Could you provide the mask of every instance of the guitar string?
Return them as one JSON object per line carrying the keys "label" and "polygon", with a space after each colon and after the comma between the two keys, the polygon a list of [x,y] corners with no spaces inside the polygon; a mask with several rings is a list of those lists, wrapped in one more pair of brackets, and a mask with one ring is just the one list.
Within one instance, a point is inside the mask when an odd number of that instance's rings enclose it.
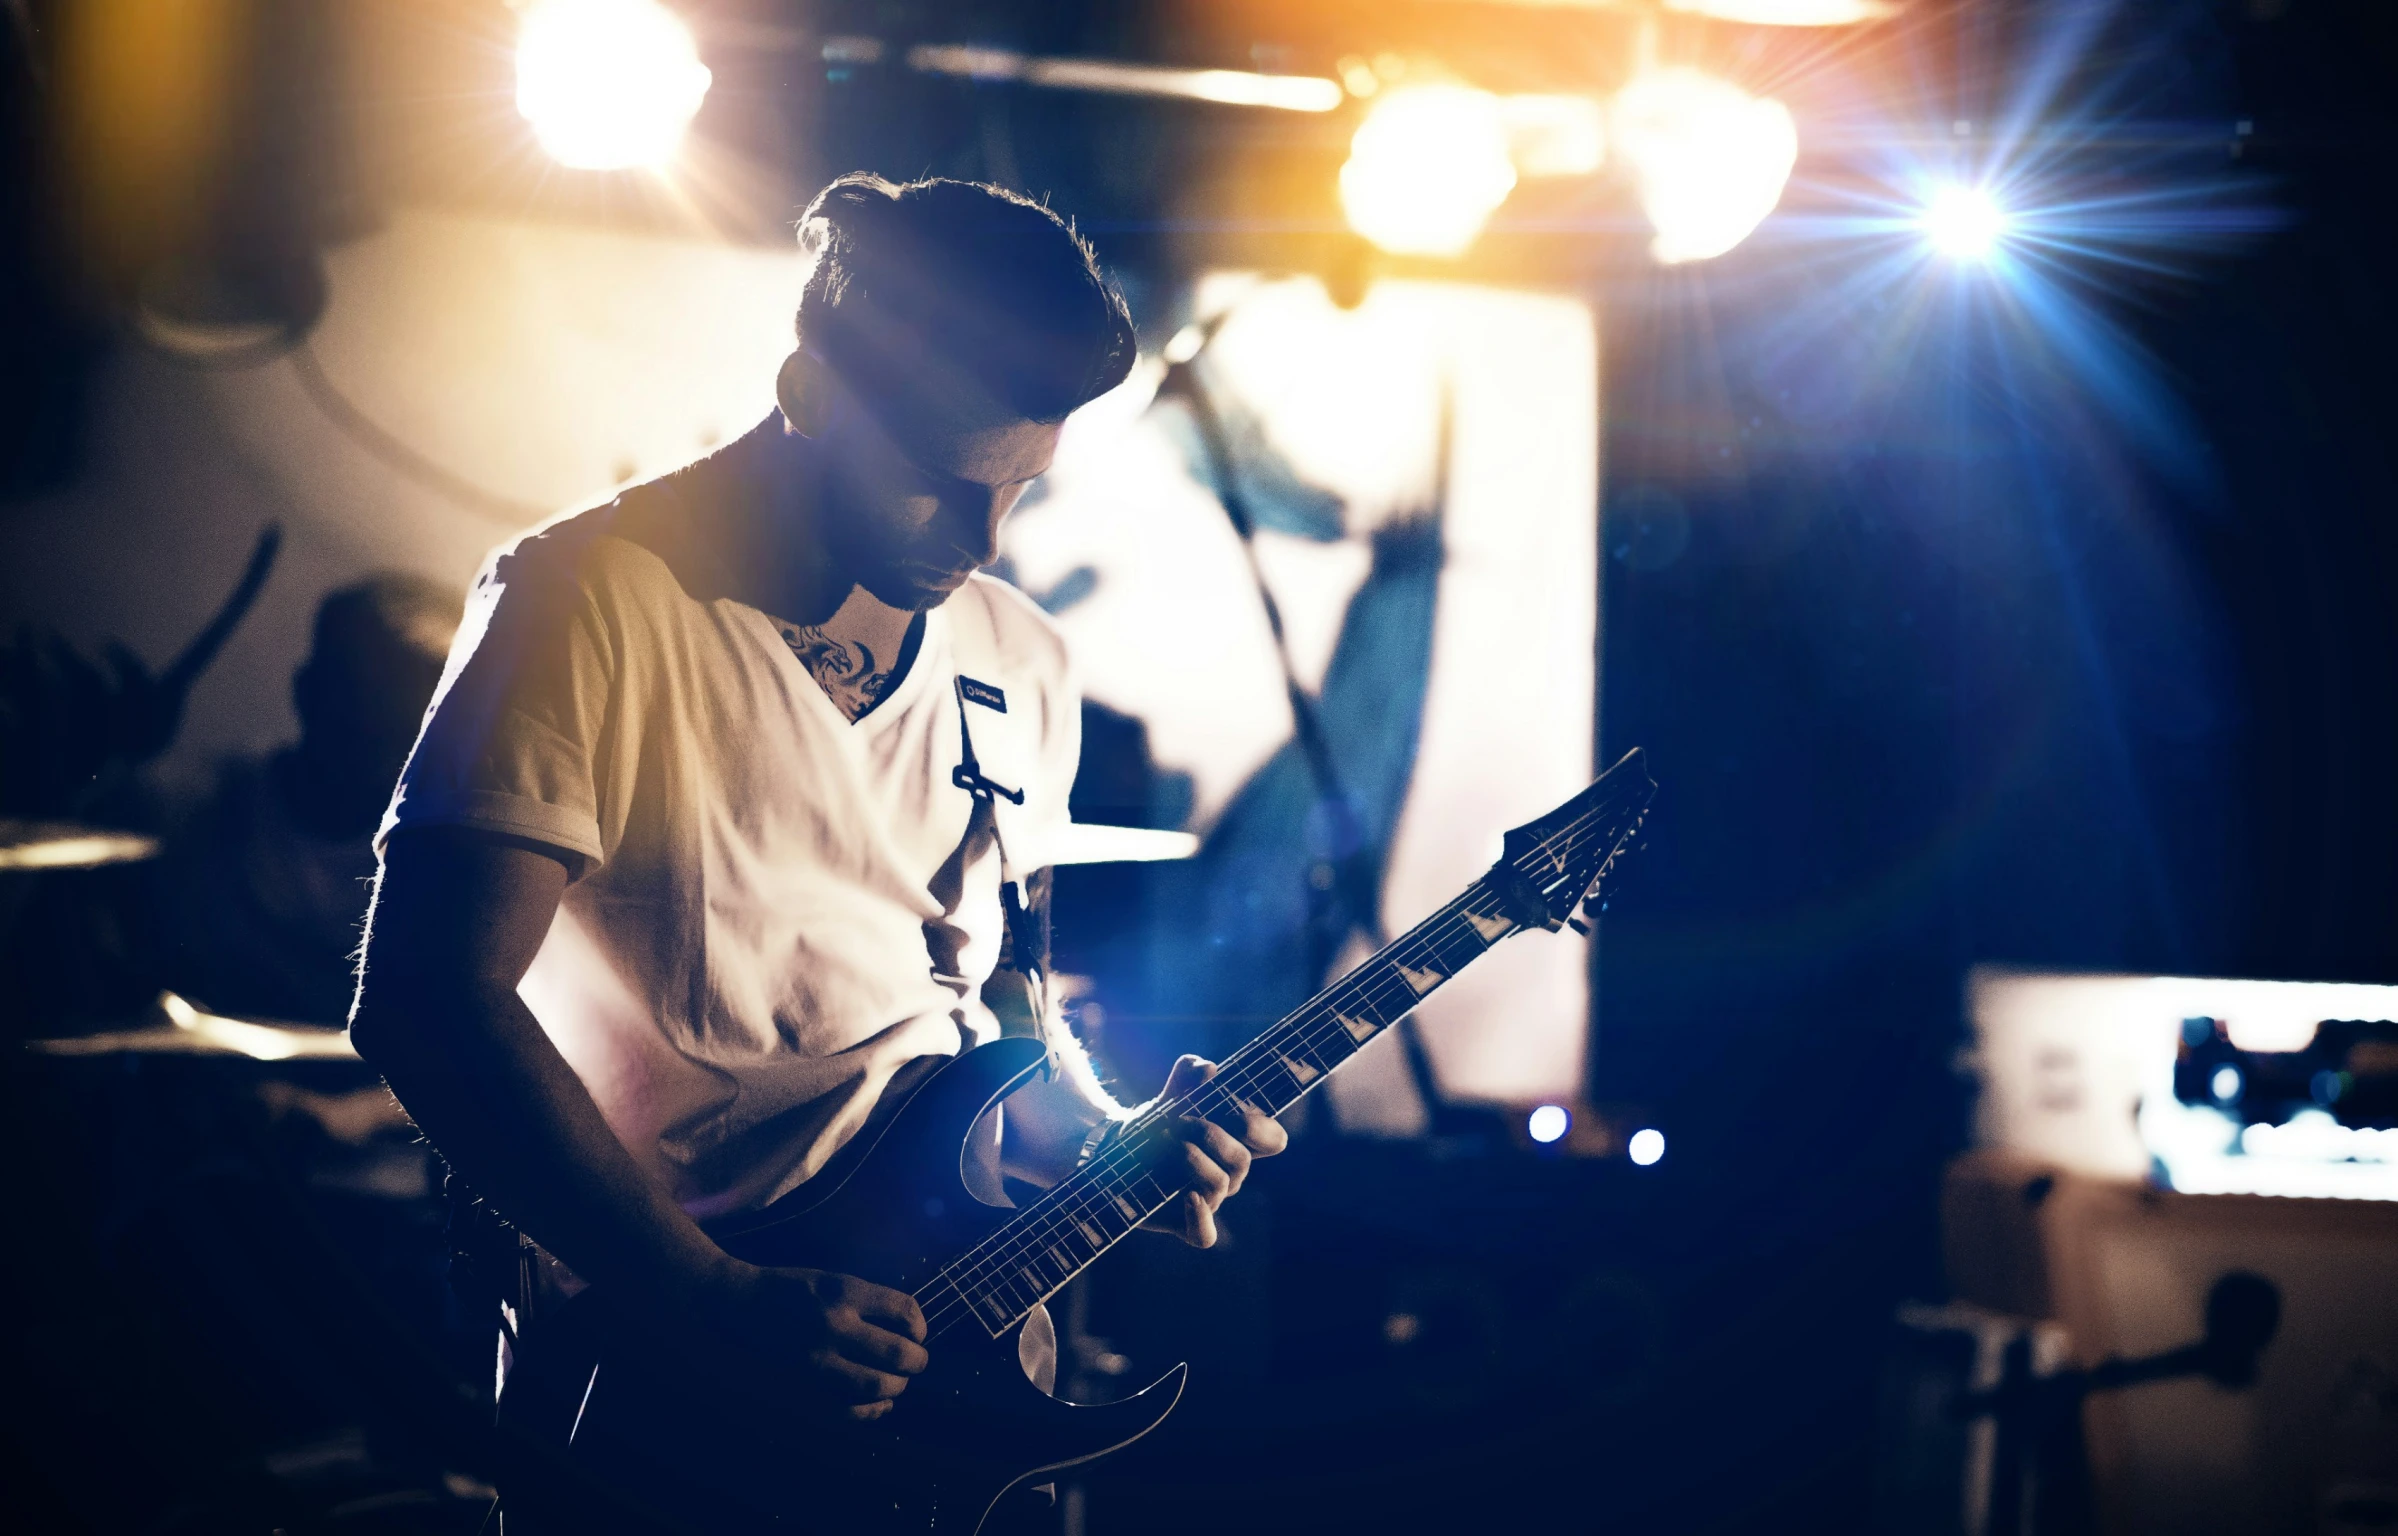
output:
{"label": "guitar string", "polygon": [[[1450,920],[1458,916],[1487,915],[1473,912],[1474,897],[1491,894],[1479,881],[1368,963],[1381,974],[1372,978],[1343,977],[1233,1054],[1220,1072],[1186,1096],[1156,1109],[1158,1119],[1167,1111],[1196,1111],[1199,1099],[1214,1096],[1221,1103],[1239,1100],[1243,1091],[1258,1088],[1279,1068],[1303,1093],[1340,1063],[1317,1068],[1316,1076],[1303,1083],[1287,1070],[1288,1045],[1301,1044],[1312,1048],[1328,1041],[1344,1046],[1341,1062],[1365,1044],[1329,1026],[1342,1022],[1342,1004],[1362,1001],[1377,1010],[1389,997],[1362,994],[1367,986],[1386,987],[1390,974],[1410,959],[1434,958],[1448,968],[1440,973],[1443,981],[1464,967],[1447,954],[1452,939],[1467,938],[1476,945],[1476,954],[1465,957],[1466,964],[1505,935],[1457,932]],[[1559,834],[1569,846],[1580,837],[1579,823],[1603,812],[1594,809]],[[1027,1225],[1043,1213],[1038,1203],[1010,1226]],[[1406,1002],[1424,996],[1408,984]],[[1104,1162],[1078,1172],[1107,1170],[1113,1165]],[[1377,1034],[1389,1024],[1381,1021],[1374,1029]],[[1005,1235],[993,1234],[986,1244]]]}
{"label": "guitar string", "polygon": [[[1386,1002],[1415,1001],[1423,995],[1395,973],[1411,958],[1441,960],[1444,983],[1464,967],[1449,960],[1448,941],[1468,937],[1479,945],[1466,964],[1508,933],[1489,938],[1460,920],[1473,914],[1474,896],[1491,894],[1480,880],[1375,959],[1376,976],[1355,983],[1345,977],[1234,1053],[1221,1071],[1201,1085],[1133,1122],[1144,1129],[1171,1116],[1204,1115],[1231,1105],[1264,1102],[1252,1094],[1279,1070],[1299,1091],[1271,1113],[1279,1115],[1373,1039],[1357,1040],[1346,1025],[1340,1003],[1364,1002],[1376,1014]],[[927,1327],[938,1331],[956,1323],[955,1310],[978,1311],[968,1293],[1008,1266],[1038,1285],[1047,1277],[1020,1262],[1039,1252],[1054,1251],[1072,1225],[1087,1242],[1102,1228],[1089,1219],[1102,1213],[1121,1218],[1130,1187],[1107,1188],[1110,1177],[1146,1160],[1136,1133],[1121,1139],[1115,1152],[1082,1169],[933,1278],[950,1295],[927,1312]],[[1552,848],[1570,857],[1590,823],[1621,807],[1609,803],[1587,812],[1513,862],[1516,867],[1535,857],[1554,868]],[[1303,1082],[1288,1067],[1291,1045],[1312,1059],[1327,1042],[1346,1046],[1341,1055]],[[1100,1240],[1095,1253],[1075,1264],[1042,1297],[1053,1293],[1126,1234]],[[1186,1191],[1174,1189],[1136,1221],[1148,1219]],[[1155,1168],[1139,1166],[1134,1173],[1163,1189]],[[1636,817],[1614,852],[1644,818]],[[1603,878],[1613,854],[1592,879]],[[1376,1024],[1374,1036],[1391,1026]]]}
{"label": "guitar string", "polygon": [[[949,1282],[958,1304],[974,1310],[966,1291],[1012,1267],[1023,1273],[1019,1260],[1054,1246],[1062,1235],[1055,1224],[1061,1219],[1078,1226],[1092,1226],[1092,1217],[1123,1218],[1124,1208],[1118,1201],[1135,1193],[1130,1180],[1115,1181],[1110,1176],[1128,1173],[1162,1184],[1145,1164],[1146,1147],[1119,1144],[1120,1151],[1085,1168],[1011,1222],[1008,1229],[960,1258],[971,1261],[963,1272],[945,1272],[939,1279]],[[1144,1128],[1163,1119],[1168,1109],[1199,1110],[1202,1098],[1222,1101],[1205,1106],[1213,1110],[1260,1086],[1272,1061],[1252,1060],[1233,1072],[1221,1071],[1198,1089],[1143,1116],[1136,1124]],[[1295,1019],[1286,1022],[1304,1030],[1281,1027],[1268,1031],[1269,1036],[1300,1036],[1287,1044],[1313,1057],[1324,1044],[1348,1037],[1335,1018]],[[1131,1223],[1135,1226],[1172,1202],[1178,1190],[1150,1205],[1132,1202],[1143,1213]],[[947,1327],[954,1319],[945,1316],[936,1326],[928,1312],[928,1326]],[[1330,1073],[1327,1065],[1301,1092]],[[1006,1239],[987,1252],[980,1251],[995,1239]],[[1102,1252],[1123,1234],[1100,1245]]]}
{"label": "guitar string", "polygon": [[[1366,1003],[1369,1010],[1398,999],[1387,996],[1394,977],[1384,974],[1354,981],[1345,977],[1240,1049],[1214,1077],[1175,1100],[1154,1107],[1133,1124],[1145,1128],[1173,1114],[1200,1111],[1200,1100],[1214,1099],[1205,1109],[1221,1108],[1262,1085],[1271,1071],[1282,1067],[1282,1057],[1297,1047],[1312,1055],[1322,1044],[1348,1041],[1350,1054],[1362,1046],[1340,1024],[1341,1004]],[[1034,1224],[1041,1217],[1058,1214],[1069,1183],[1083,1186],[1073,1193],[1098,1196],[1077,1206],[1083,1216],[1113,1204],[1112,1195],[1101,1188],[1097,1177],[1142,1161],[1140,1148],[1127,1148],[1120,1141],[1118,1149],[1082,1169],[1009,1223],[1011,1229]],[[1418,952],[1435,938],[1434,930],[1461,915],[1467,896],[1463,895],[1393,945],[1383,958],[1395,964],[1425,957]],[[998,1255],[983,1255],[980,1250],[1011,1235],[1002,1231],[960,1257],[960,1261],[980,1260],[952,1278],[970,1282]],[[1367,986],[1379,987],[1386,995],[1360,996]],[[1269,1042],[1284,1046],[1282,1053],[1266,1054]],[[1402,982],[1397,985],[1411,999],[1420,996]],[[1327,1065],[1301,1091],[1330,1072]]]}
{"label": "guitar string", "polygon": [[[1249,1056],[1235,1071],[1223,1071],[1171,1103],[1155,1107],[1137,1123],[1144,1128],[1174,1114],[1204,1113],[1242,1101],[1243,1093],[1259,1088],[1277,1068],[1298,1085],[1299,1092],[1273,1112],[1279,1115],[1364,1045],[1346,1030],[1338,1003],[1366,1002],[1374,1012],[1391,999],[1387,994],[1406,951],[1420,960],[1426,947],[1445,952],[1448,940],[1470,937],[1483,952],[1497,939],[1457,930],[1454,919],[1470,914],[1473,897],[1489,893],[1480,881],[1375,959],[1376,977],[1353,982],[1346,977],[1235,1053],[1227,1068]],[[1085,1168],[948,1267],[932,1281],[950,1294],[928,1313],[928,1325],[944,1329],[958,1321],[954,1310],[978,1311],[968,1288],[981,1288],[1001,1268],[1014,1267],[1017,1279],[1044,1285],[1047,1276],[1022,1261],[1037,1253],[1054,1251],[1067,1234],[1059,1218],[1080,1228],[1086,1242],[1097,1227],[1088,1219],[1103,1212],[1120,1218],[1129,1187],[1106,1188],[1108,1177],[1144,1161],[1148,1149],[1129,1136],[1119,1143],[1119,1153]],[[1268,1044],[1304,1043],[1311,1058],[1325,1042],[1345,1045],[1342,1055],[1302,1084],[1284,1063],[1289,1051],[1267,1052]],[[1526,857],[1561,846],[1569,855],[1584,835],[1584,824],[1619,808],[1609,804],[1585,813]],[[1044,1300],[1127,1234],[1100,1239],[1095,1252],[1076,1263],[1067,1255],[1067,1276],[1041,1292]],[[1642,818],[1637,816],[1592,882],[1602,877]],[[1174,1190],[1134,1221],[1145,1220],[1185,1191]],[[1142,1166],[1134,1172],[1162,1189],[1156,1169]],[[1408,1002],[1424,996],[1400,980]],[[1021,1314],[1012,1297],[992,1295]],[[1444,981],[1463,967],[1453,964],[1441,974]],[[1435,957],[1448,964],[1446,952]]]}
{"label": "guitar string", "polygon": [[[1439,960],[1444,982],[1502,937],[1460,927],[1452,919],[1474,915],[1473,897],[1490,893],[1471,888],[1377,959],[1377,976],[1334,986],[1235,1054],[1252,1058],[1144,1117],[1142,1124],[1155,1123],[1169,1112],[1206,1113],[1228,1104],[1271,1102],[1257,1092],[1277,1070],[1296,1091],[1269,1112],[1280,1115],[1364,1045],[1345,1028],[1344,1015],[1362,1001],[1373,1013],[1390,1003],[1412,1003],[1423,995],[1401,980],[1404,998],[1390,997],[1395,972],[1408,955]],[[989,1283],[1000,1269],[1014,1272],[999,1284],[1038,1287],[1043,1300],[1126,1236],[1130,1228],[1107,1235],[1091,1218],[1105,1213],[1111,1222],[1123,1216],[1132,1185],[1110,1179],[1133,1165],[1135,1175],[1162,1189],[1156,1169],[1141,1165],[1149,1148],[1135,1145],[1120,1155],[1085,1169],[961,1259],[970,1261],[962,1272],[954,1265],[935,1280],[948,1294],[927,1313],[937,1329],[954,1325],[958,1308],[977,1313],[973,1290],[1010,1306],[1010,1323],[1028,1307]],[[1079,1258],[1070,1250],[1058,1260],[1066,1275],[1052,1283],[1042,1268],[1024,1261],[1036,1254],[1056,1255],[1070,1223],[1093,1250]],[[1342,1053],[1304,1082],[1286,1064],[1294,1044],[1314,1059],[1328,1042]],[[1134,1202],[1133,1226],[1164,1208],[1182,1191],[1176,1190],[1152,1201]],[[1476,952],[1456,960],[1449,951],[1458,938],[1473,944]],[[1390,1026],[1377,1021],[1375,1035]]]}
{"label": "guitar string", "polygon": [[[1377,976],[1342,980],[1246,1046],[1213,1079],[1141,1118],[1143,1128],[1172,1114],[1199,1113],[1242,1102],[1263,1103],[1254,1093],[1279,1069],[1298,1091],[1271,1112],[1280,1115],[1372,1039],[1358,1041],[1342,1022],[1344,1014],[1393,1008],[1394,1020],[1423,995],[1394,974],[1409,959],[1439,959],[1444,981],[1463,968],[1448,953],[1459,938],[1477,946],[1468,963],[1497,940],[1455,920],[1472,914],[1472,898],[1489,892],[1470,888],[1376,959]],[[1127,1184],[1110,1189],[1108,1176],[1130,1170],[1163,1188],[1146,1159],[1152,1149],[1138,1144],[1124,1147],[1119,1155],[1082,1170],[985,1242],[1000,1245],[962,1273],[944,1275],[956,1300],[941,1303],[943,1328],[957,1320],[946,1314],[957,1304],[978,1312],[969,1290],[1012,1268],[1017,1276],[1045,1286],[1044,1299],[1127,1234],[1121,1231],[1100,1241],[1094,1254],[1072,1265],[1066,1278],[1049,1285],[1046,1275],[1021,1261],[1055,1246],[1065,1235],[1058,1220],[1089,1228],[1094,1215],[1122,1218],[1120,1197],[1134,1192]],[[1283,1063],[1293,1050],[1318,1059],[1329,1044],[1341,1053],[1303,1083]],[[1174,1189],[1152,1203],[1138,1203],[1134,1227],[1168,1205],[1183,1191]],[[992,1298],[1014,1305],[1014,1298],[1001,1294]],[[1384,1021],[1375,1025],[1376,1036],[1390,1025]]]}
{"label": "guitar string", "polygon": [[[1122,1239],[1131,1228],[1171,1202],[1177,1192],[1166,1192],[1154,1169],[1141,1165],[1145,1147],[1139,1147],[1028,1212],[1011,1238],[962,1271],[941,1277],[949,1283],[934,1309],[942,1327],[952,1323],[956,1306],[974,1307],[974,1292],[1012,1305],[1020,1301],[998,1289],[1003,1285],[1025,1290],[1027,1280],[1045,1296]],[[1276,1065],[1267,1061],[1246,1072],[1222,1075],[1179,1107],[1200,1111],[1211,1101],[1271,1103],[1257,1091]],[[1281,1114],[1331,1069],[1325,1068],[1304,1084],[1285,1071],[1285,1084],[1298,1090],[1272,1109]],[[1312,1032],[1315,1056],[1327,1040],[1353,1052],[1356,1043],[1320,1023]],[[1067,1274],[1053,1281],[1045,1267],[1025,1261],[1046,1251]],[[1058,1253],[1059,1244],[1068,1240],[1070,1222],[1091,1251]],[[1146,1180],[1157,1193],[1128,1203],[1126,1198],[1138,1194],[1137,1180]],[[1127,1227],[1109,1233],[1107,1227],[1124,1218],[1128,1209],[1132,1214]]]}
{"label": "guitar string", "polygon": [[[1355,981],[1345,977],[1239,1050],[1212,1079],[1174,1100],[1154,1107],[1132,1124],[1144,1129],[1175,1114],[1204,1113],[1240,1100],[1241,1092],[1261,1086],[1267,1073],[1281,1065],[1281,1057],[1262,1054],[1268,1040],[1278,1040],[1313,1057],[1324,1044],[1345,1042],[1349,1050],[1300,1087],[1301,1096],[1362,1046],[1340,1022],[1341,1010],[1332,1004],[1363,1001],[1376,1012],[1384,1002],[1401,1000],[1387,995],[1355,997],[1366,988],[1404,992],[1409,1000],[1421,996],[1377,964],[1378,976]],[[960,1304],[975,1310],[965,1291],[1027,1256],[1055,1246],[1058,1237],[1036,1231],[1059,1217],[1081,1225],[1102,1212],[1123,1213],[1116,1197],[1132,1190],[1104,1188],[1105,1176],[1131,1169],[1154,1179],[1154,1171],[1144,1166],[1147,1147],[1132,1145],[1137,1135],[1127,1134],[1110,1153],[1083,1168],[945,1269],[935,1282],[948,1281]],[[1394,965],[1405,962],[1398,952],[1405,947],[1412,956],[1434,937],[1432,930],[1462,916],[1471,889],[1391,946],[1382,958]],[[1135,1226],[1169,1204],[1182,1191],[1172,1191],[1134,1222]],[[1239,1058],[1252,1052],[1260,1053],[1245,1063]],[[1216,1100],[1201,1109],[1201,1099]]]}
{"label": "guitar string", "polygon": [[[1143,1143],[1128,1147],[1122,1156],[1086,1170],[1054,1197],[1027,1211],[1008,1241],[983,1255],[965,1272],[952,1276],[961,1290],[977,1287],[1006,1271],[1042,1283],[1050,1277],[1023,1261],[1056,1248],[1072,1231],[1093,1247],[1092,1259],[1124,1234],[1107,1230],[1121,1220],[1134,1227],[1171,1203],[1180,1191],[1169,1188],[1147,1161],[1156,1148]],[[1280,1063],[1260,1061],[1237,1073],[1220,1073],[1200,1092],[1173,1106],[1183,1112],[1203,1114],[1241,1101],[1261,1105],[1269,1102],[1258,1090],[1265,1086]],[[1286,1044],[1286,1050],[1321,1058],[1327,1044],[1347,1038],[1344,1031],[1319,1022],[1308,1034]],[[1282,1067],[1284,1082],[1299,1090],[1270,1112],[1281,1113],[1311,1086]],[[1070,1254],[1076,1273],[1090,1259]],[[1156,1193],[1144,1196],[1139,1186],[1145,1180]],[[1331,1069],[1319,1066],[1316,1081]]]}
{"label": "guitar string", "polygon": [[[1253,1057],[1236,1071],[1223,1071],[1189,1093],[1143,1117],[1140,1125],[1155,1124],[1169,1113],[1205,1113],[1243,1100],[1243,1094],[1260,1087],[1277,1068],[1298,1087],[1298,1093],[1271,1112],[1280,1114],[1364,1045],[1346,1030],[1337,1002],[1365,1001],[1376,1011],[1390,998],[1374,994],[1387,991],[1406,950],[1420,958],[1425,948],[1446,951],[1447,940],[1468,937],[1477,943],[1477,954],[1465,957],[1466,964],[1506,934],[1490,937],[1456,930],[1452,919],[1470,914],[1472,898],[1488,891],[1480,881],[1376,958],[1377,977],[1351,984],[1346,977],[1235,1053],[1227,1068],[1244,1055]],[[932,1282],[950,1293],[928,1313],[928,1326],[944,1329],[959,1320],[953,1313],[962,1306],[969,1315],[978,1311],[967,1289],[980,1288],[1001,1268],[1015,1268],[1015,1280],[1046,1284],[1046,1275],[1022,1261],[1039,1252],[1053,1253],[1068,1234],[1059,1219],[1076,1226],[1087,1243],[1098,1228],[1089,1218],[1104,1212],[1121,1217],[1120,1197],[1133,1191],[1124,1185],[1109,1190],[1106,1177],[1142,1161],[1146,1147],[1124,1145],[1123,1154],[1083,1169],[960,1259],[974,1261],[961,1273],[954,1263]],[[1302,1084],[1286,1065],[1287,1050],[1267,1052],[1268,1043],[1289,1044],[1304,1040],[1309,1057],[1325,1042],[1344,1044],[1343,1055]],[[1061,1262],[1068,1274],[1040,1293],[1043,1300],[1127,1235],[1121,1232],[1097,1240],[1095,1252],[1075,1262],[1070,1252]],[[1582,835],[1582,824],[1613,808],[1602,806],[1578,818],[1559,834],[1569,854]],[[1593,880],[1602,878],[1642,818],[1636,818]],[[1134,1225],[1161,1210],[1183,1191],[1176,1190],[1147,1208]],[[1443,951],[1434,956],[1444,962],[1443,982],[1461,970]],[[1016,1308],[1012,1297],[997,1293],[990,1298],[1011,1305],[1011,1322],[1030,1306]],[[1139,1167],[1136,1174],[1163,1189],[1155,1168]],[[1423,995],[1401,980],[1409,1002]],[[1558,845],[1555,838],[1544,841],[1544,848]],[[1390,1025],[1379,1023],[1376,1035]]]}

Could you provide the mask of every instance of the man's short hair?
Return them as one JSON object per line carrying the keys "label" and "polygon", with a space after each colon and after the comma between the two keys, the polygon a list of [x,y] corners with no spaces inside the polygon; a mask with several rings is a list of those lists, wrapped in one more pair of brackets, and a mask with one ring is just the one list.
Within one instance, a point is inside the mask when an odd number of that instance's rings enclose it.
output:
{"label": "man's short hair", "polygon": [[809,268],[796,318],[797,337],[831,364],[879,415],[904,421],[925,412],[950,416],[962,403],[937,399],[940,381],[962,374],[992,403],[1031,421],[1056,422],[1124,380],[1136,356],[1133,326],[1123,300],[1101,273],[1090,245],[1051,211],[1015,193],[989,185],[937,178],[897,184],[868,173],[852,173],[833,182],[812,201],[797,228]]}

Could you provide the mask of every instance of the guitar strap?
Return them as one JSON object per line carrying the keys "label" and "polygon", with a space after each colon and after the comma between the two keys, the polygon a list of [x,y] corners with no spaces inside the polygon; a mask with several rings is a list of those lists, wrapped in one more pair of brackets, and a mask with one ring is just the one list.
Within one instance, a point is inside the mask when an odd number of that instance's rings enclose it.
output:
{"label": "guitar strap", "polygon": [[954,681],[960,728],[961,762],[951,771],[952,784],[970,794],[975,806],[968,833],[970,842],[978,825],[987,826],[999,861],[999,895],[1007,941],[999,965],[1023,978],[1031,1008],[1028,1020],[1001,1014],[1002,1035],[1046,1034],[1041,1022],[1047,1017],[1047,936],[1028,883],[1009,850],[998,805],[1022,806],[1026,798],[1024,788],[1010,788],[986,776],[974,746],[969,704],[1006,711],[1003,692],[960,671]]}

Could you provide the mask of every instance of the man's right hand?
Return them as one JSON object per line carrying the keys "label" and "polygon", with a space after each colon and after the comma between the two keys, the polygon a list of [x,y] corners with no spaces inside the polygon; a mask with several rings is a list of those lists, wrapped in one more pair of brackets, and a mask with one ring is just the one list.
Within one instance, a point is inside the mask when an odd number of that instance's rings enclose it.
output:
{"label": "man's right hand", "polygon": [[834,1272],[795,1268],[764,1268],[734,1261],[709,1280],[696,1300],[717,1348],[732,1351],[730,1374],[776,1392],[796,1391],[812,1404],[854,1421],[870,1421],[886,1414],[911,1377],[926,1369],[928,1328],[916,1301],[905,1293]]}

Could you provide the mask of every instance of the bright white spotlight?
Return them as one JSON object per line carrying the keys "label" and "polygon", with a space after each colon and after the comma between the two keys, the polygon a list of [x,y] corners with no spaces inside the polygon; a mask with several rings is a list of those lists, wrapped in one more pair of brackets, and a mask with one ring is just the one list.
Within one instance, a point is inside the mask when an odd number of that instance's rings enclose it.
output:
{"label": "bright white spotlight", "polygon": [[1544,1104],[1534,1109],[1528,1117],[1527,1132],[1533,1140],[1544,1145],[1553,1143],[1564,1137],[1570,1128],[1571,1116],[1567,1108],[1552,1104]]}
{"label": "bright white spotlight", "polygon": [[1339,180],[1341,201],[1352,229],[1380,248],[1400,254],[1456,257],[1468,248],[1516,184],[1516,170],[1510,157],[1508,121],[1496,96],[1457,84],[1406,85],[1379,96],[1355,135]]}
{"label": "bright white spotlight", "polygon": [[2219,1102],[2228,1103],[2239,1096],[2243,1087],[2243,1076],[2235,1066],[2225,1065],[2218,1068],[2212,1075],[2209,1086],[2213,1097]]}
{"label": "bright white spotlight", "polygon": [[523,15],[517,47],[517,105],[545,149],[561,163],[581,170],[663,165],[673,154],[711,84],[711,73],[699,60],[690,28],[655,0],[539,0]]}
{"label": "bright white spotlight", "polygon": [[1920,222],[1929,241],[1942,252],[1961,259],[1983,259],[1991,254],[2005,235],[2010,222],[2005,211],[1986,189],[1953,185],[1940,190],[1925,208]]}
{"label": "bright white spotlight", "polygon": [[1797,157],[1795,122],[1782,102],[1751,96],[1731,83],[1684,66],[1641,73],[1617,96],[1613,109],[1615,142],[1635,172],[1640,200],[1656,234],[1651,253],[1667,265],[1718,256],[1738,245],[1777,205]]}
{"label": "bright white spotlight", "polygon": [[1628,1140],[1626,1150],[1630,1161],[1639,1166],[1652,1166],[1662,1159],[1665,1151],[1665,1138],[1661,1132],[1652,1128],[1645,1128],[1635,1132]]}

